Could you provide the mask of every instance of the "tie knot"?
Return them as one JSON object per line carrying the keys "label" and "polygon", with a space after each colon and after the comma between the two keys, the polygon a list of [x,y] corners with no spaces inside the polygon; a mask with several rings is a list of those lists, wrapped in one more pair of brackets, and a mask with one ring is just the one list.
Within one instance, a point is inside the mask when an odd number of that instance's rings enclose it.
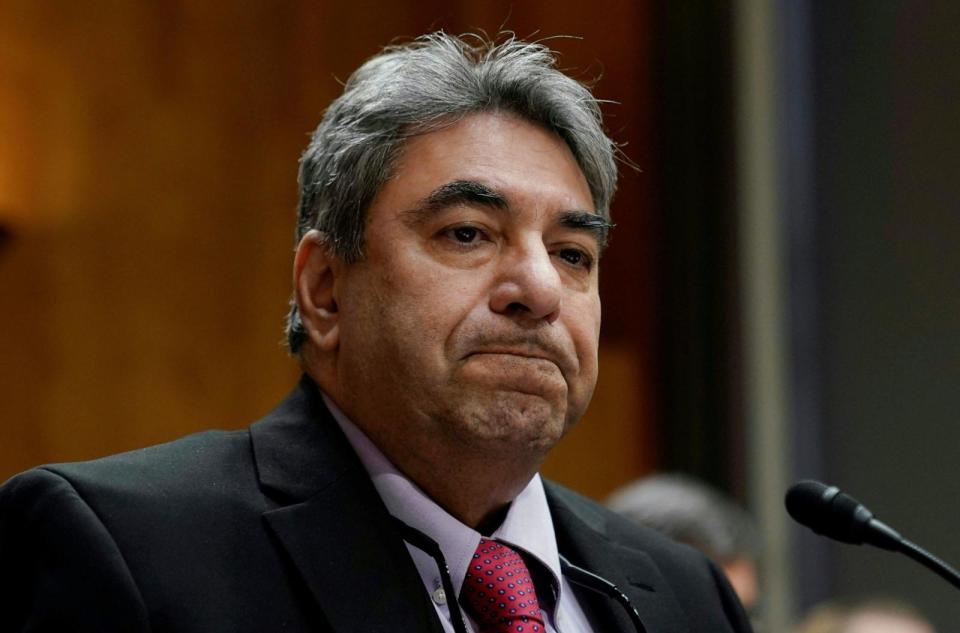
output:
{"label": "tie knot", "polygon": [[521,555],[509,547],[493,540],[481,539],[468,568],[461,593],[461,601],[480,626],[482,633],[542,633],[546,630],[530,573]]}

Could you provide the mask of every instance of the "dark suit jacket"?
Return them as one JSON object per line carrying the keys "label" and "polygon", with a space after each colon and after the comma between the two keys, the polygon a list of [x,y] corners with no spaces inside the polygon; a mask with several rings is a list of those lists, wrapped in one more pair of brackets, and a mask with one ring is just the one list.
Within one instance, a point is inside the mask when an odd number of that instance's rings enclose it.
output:
{"label": "dark suit jacket", "polygon": [[[90,462],[41,467],[16,476],[0,489],[0,631],[217,633],[222,632],[327,631],[365,633],[442,632],[437,616],[407,551],[368,476],[309,380],[305,380],[270,414],[244,431],[200,433],[174,442]],[[637,607],[648,633],[719,633],[750,630],[741,609],[720,572],[700,554],[635,527],[572,492],[548,482],[546,487],[561,552],[573,563],[603,576],[621,587]],[[582,595],[600,631],[632,631],[620,608],[604,597]]]}

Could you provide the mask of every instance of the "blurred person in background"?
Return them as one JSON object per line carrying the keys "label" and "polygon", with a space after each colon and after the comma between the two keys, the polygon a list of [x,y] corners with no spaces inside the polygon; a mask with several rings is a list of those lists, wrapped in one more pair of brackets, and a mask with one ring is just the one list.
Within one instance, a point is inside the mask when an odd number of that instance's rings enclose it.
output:
{"label": "blurred person in background", "polygon": [[935,633],[933,626],[916,610],[903,602],[892,600],[873,599],[852,603],[830,602],[822,604],[812,609],[799,625],[794,629],[793,633]]}
{"label": "blurred person in background", "polygon": [[607,506],[637,523],[662,533],[677,541],[690,545],[704,552],[721,566],[748,612],[755,607],[758,595],[757,558],[758,553],[757,534],[752,517],[729,497],[704,483],[686,475],[670,473],[654,475],[630,483],[616,490],[607,500]]}

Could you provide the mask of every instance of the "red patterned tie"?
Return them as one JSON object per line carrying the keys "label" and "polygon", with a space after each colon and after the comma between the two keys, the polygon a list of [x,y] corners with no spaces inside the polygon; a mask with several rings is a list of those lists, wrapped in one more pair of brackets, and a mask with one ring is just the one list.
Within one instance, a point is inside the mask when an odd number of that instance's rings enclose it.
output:
{"label": "red patterned tie", "polygon": [[530,574],[520,554],[514,550],[496,541],[481,539],[467,572],[461,594],[461,601],[480,626],[480,633],[545,633],[546,629]]}

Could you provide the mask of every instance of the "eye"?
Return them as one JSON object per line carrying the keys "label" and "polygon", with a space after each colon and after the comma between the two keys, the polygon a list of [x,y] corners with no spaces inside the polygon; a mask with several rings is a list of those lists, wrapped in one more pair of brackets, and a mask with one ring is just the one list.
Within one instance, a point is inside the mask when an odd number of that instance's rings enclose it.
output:
{"label": "eye", "polygon": [[475,220],[459,218],[451,221],[447,224],[435,228],[429,235],[426,245],[439,260],[454,267],[474,267],[484,264],[496,255],[502,236],[495,226]]}
{"label": "eye", "polygon": [[558,253],[558,257],[573,267],[589,269],[591,268],[593,262],[591,256],[582,250],[574,248],[563,248]]}
{"label": "eye", "polygon": [[458,242],[466,244],[475,242],[480,237],[481,233],[478,228],[470,226],[461,226],[450,229],[450,235]]}
{"label": "eye", "polygon": [[456,248],[472,248],[481,246],[483,243],[491,241],[490,235],[485,228],[471,224],[456,224],[447,227],[440,231],[439,236]]}

